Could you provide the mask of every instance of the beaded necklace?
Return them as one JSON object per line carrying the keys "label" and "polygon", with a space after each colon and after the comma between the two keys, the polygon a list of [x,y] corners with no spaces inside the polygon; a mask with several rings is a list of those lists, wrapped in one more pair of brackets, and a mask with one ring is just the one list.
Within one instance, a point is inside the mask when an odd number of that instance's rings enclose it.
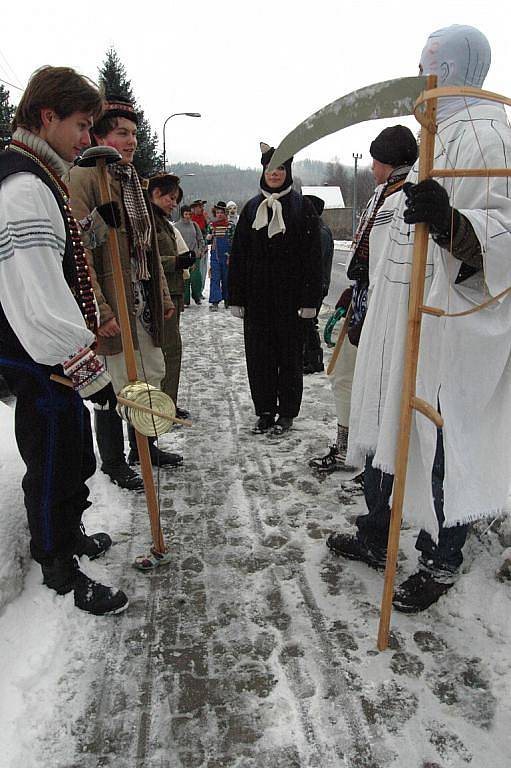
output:
{"label": "beaded necklace", "polygon": [[64,257],[65,261],[63,266],[66,279],[85,320],[88,329],[96,334],[97,328],[97,321],[95,300],[90,273],[78,224],[69,205],[69,193],[66,186],[59,176],[26,145],[14,139],[9,146],[9,151],[13,151],[26,157],[38,166],[44,173],[43,181],[48,180],[53,183],[48,185],[53,192],[63,216],[66,233],[66,247]]}

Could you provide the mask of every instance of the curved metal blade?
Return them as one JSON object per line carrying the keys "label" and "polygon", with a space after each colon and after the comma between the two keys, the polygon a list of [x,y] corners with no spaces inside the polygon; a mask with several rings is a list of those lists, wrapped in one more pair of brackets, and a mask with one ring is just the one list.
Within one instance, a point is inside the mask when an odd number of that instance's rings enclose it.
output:
{"label": "curved metal blade", "polygon": [[421,92],[426,88],[426,76],[417,76],[384,81],[356,90],[330,103],[310,116],[286,136],[277,148],[267,169],[273,170],[301,150],[319,139],[345,128],[369,120],[401,116],[413,114],[414,105]]}

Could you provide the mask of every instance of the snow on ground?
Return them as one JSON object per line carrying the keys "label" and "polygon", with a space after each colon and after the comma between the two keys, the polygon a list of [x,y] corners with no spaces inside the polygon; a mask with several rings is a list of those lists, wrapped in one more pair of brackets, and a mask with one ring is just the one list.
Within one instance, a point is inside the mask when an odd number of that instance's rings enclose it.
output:
{"label": "snow on ground", "polygon": [[[280,439],[250,434],[254,419],[245,372],[241,323],[223,310],[211,314],[206,305],[189,307],[183,317],[184,364],[180,403],[193,411],[194,429],[178,429],[160,441],[184,453],[184,467],[159,472],[162,525],[175,557],[171,566],[148,575],[130,568],[135,555],[148,548],[149,532],[144,497],[114,488],[99,471],[90,483],[94,505],[85,515],[88,530],[108,529],[116,544],[102,561],[82,561],[82,569],[107,583],[121,586],[130,596],[130,609],[119,617],[93,618],[74,609],[71,596],[59,597],[42,586],[39,568],[29,560],[20,483],[23,469],[14,445],[11,410],[0,404],[3,491],[0,521],[0,680],[0,764],[6,768],[465,768],[506,768],[510,765],[511,584],[494,579],[503,550],[494,526],[482,525],[469,537],[461,580],[438,605],[417,617],[393,613],[391,648],[380,654],[375,647],[383,576],[363,565],[334,558],[325,548],[325,536],[334,529],[349,530],[364,501],[342,472],[320,481],[308,470],[307,459],[325,452],[335,433],[334,411],[326,375],[305,376],[304,406],[292,432]],[[414,530],[403,530],[399,579],[415,569]]]}

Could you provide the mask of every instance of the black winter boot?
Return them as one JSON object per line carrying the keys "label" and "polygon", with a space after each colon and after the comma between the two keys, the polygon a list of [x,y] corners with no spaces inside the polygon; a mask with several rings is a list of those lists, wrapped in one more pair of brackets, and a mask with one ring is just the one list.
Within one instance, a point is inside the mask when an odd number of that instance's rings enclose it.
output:
{"label": "black winter boot", "polygon": [[293,424],[293,418],[280,415],[278,418],[272,430],[272,435],[279,436],[286,432],[290,430]]}
{"label": "black winter boot", "polygon": [[122,421],[114,409],[101,410],[95,409],[94,413],[96,438],[100,455],[102,461],[101,470],[110,477],[111,481],[124,489],[137,491],[142,490],[144,486],[142,478],[128,466],[124,453],[124,438]]}
{"label": "black winter boot", "polygon": [[[183,457],[179,454],[163,451],[156,446],[156,437],[148,437],[149,447],[152,465],[156,467],[164,467],[162,466],[177,467],[183,463]],[[130,451],[128,457],[128,461],[130,465],[140,462],[134,427],[128,426],[128,435],[130,446]]]}
{"label": "black winter boot", "polygon": [[43,583],[61,595],[74,591],[74,600],[76,607],[94,615],[107,615],[120,613],[128,607],[129,601],[123,590],[116,590],[94,581],[80,571],[76,559],[71,556],[64,558],[56,558],[49,564],[41,565],[43,576]]}
{"label": "black winter boot", "polygon": [[401,612],[408,613],[418,613],[428,608],[439,600],[440,597],[447,593],[454,583],[454,574],[450,574],[445,577],[438,576],[427,570],[422,569],[413,574],[395,589],[393,600],[394,607]]}
{"label": "black winter boot", "polygon": [[253,434],[261,434],[266,432],[271,429],[274,425],[275,419],[275,415],[271,413],[264,413],[259,416],[257,421],[252,430]]}
{"label": "black winter boot", "polygon": [[326,545],[334,554],[348,559],[360,561],[365,563],[371,567],[380,570],[385,569],[386,561],[386,552],[372,549],[355,535],[340,533],[331,533],[326,540]]}
{"label": "black winter boot", "polygon": [[75,555],[79,557],[86,555],[91,561],[104,554],[112,545],[112,539],[106,532],[98,532],[91,535],[86,534],[82,523],[79,530],[75,535],[75,544],[73,550]]}

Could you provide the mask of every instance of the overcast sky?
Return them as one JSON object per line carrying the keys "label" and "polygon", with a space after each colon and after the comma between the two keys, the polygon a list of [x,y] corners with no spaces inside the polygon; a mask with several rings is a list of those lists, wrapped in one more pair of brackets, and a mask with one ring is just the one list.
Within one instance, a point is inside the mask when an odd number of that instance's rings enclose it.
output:
{"label": "overcast sky", "polygon": [[[260,158],[259,140],[275,145],[303,119],[327,103],[359,87],[387,79],[417,74],[418,59],[429,32],[452,23],[471,24],[485,33],[492,48],[492,65],[484,87],[506,95],[511,94],[509,33],[500,3],[477,0],[431,0],[427,3],[364,0],[273,0],[269,2],[215,2],[199,0],[129,2],[124,1],[69,3],[26,0],[19,6],[13,2],[2,6],[2,41],[0,45],[0,77],[23,87],[32,71],[43,64],[70,65],[95,79],[108,47],[113,44],[126,68],[135,93],[160,140],[164,119],[174,112],[199,111],[203,118],[174,117],[168,122],[166,132],[168,162],[232,163],[241,167],[257,166]],[[404,122],[415,131],[416,122],[413,118],[362,124],[328,137],[300,152],[296,159],[313,158],[327,161],[337,156],[342,162],[352,163],[352,152],[363,153],[362,164],[369,163],[368,146],[373,137],[391,122]],[[11,88],[12,101],[17,102],[20,93]]]}

